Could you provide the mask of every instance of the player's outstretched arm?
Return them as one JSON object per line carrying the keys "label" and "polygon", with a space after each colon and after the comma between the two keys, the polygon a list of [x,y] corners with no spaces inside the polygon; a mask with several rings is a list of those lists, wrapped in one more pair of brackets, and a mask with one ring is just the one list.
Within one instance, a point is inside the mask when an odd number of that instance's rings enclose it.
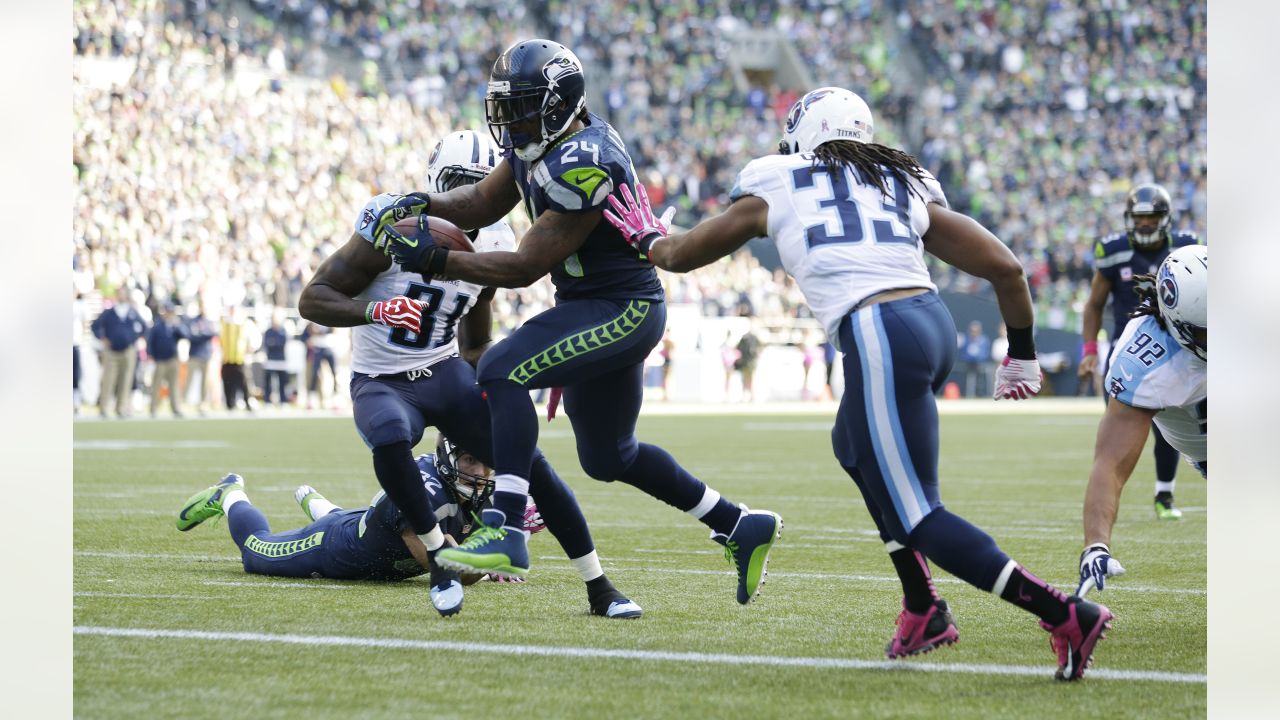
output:
{"label": "player's outstretched arm", "polygon": [[443,274],[446,278],[457,279],[489,287],[519,288],[531,285],[579,249],[600,220],[602,213],[598,210],[570,213],[545,210],[519,242],[517,250],[513,252],[495,251],[479,253],[450,252]]}
{"label": "player's outstretched arm", "polygon": [[1103,312],[1113,284],[1102,273],[1095,271],[1092,281],[1089,295],[1084,307],[1082,319],[1082,337],[1085,344],[1078,372],[1079,377],[1090,377],[1095,370],[1098,362],[1097,337],[1101,328]]}
{"label": "player's outstretched arm", "polygon": [[1129,478],[1143,450],[1155,411],[1131,406],[1114,398],[1109,404],[1097,431],[1094,460],[1086,492],[1083,514],[1084,538],[1086,546],[1098,543],[1109,545],[1112,531],[1116,518],[1122,489]]}
{"label": "player's outstretched arm", "polygon": [[966,215],[949,210],[936,203],[929,203],[930,228],[924,236],[924,248],[936,257],[964,272],[985,279],[991,283],[996,294],[1000,311],[1006,325],[1010,328],[1030,328],[1034,319],[1033,306],[1024,270],[1014,254],[994,235],[979,223]]}
{"label": "player's outstretched arm", "polygon": [[322,263],[300,296],[299,311],[302,317],[317,324],[333,327],[350,327],[369,323],[366,314],[368,303],[354,300],[354,296],[367,288],[377,275],[389,267],[391,260],[380,252],[358,233],[354,233],[346,243]]}
{"label": "player's outstretched arm", "polygon": [[653,243],[647,256],[654,265],[673,272],[686,272],[706,265],[730,254],[753,238],[767,235],[768,212],[769,206],[763,199],[753,196],[743,196],[736,201],[724,212],[700,223],[686,233],[671,235]]}

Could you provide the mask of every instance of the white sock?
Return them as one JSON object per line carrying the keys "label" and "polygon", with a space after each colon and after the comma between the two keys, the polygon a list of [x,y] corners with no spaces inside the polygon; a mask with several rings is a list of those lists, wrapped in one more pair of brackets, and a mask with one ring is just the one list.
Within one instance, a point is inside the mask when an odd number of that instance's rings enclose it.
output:
{"label": "white sock", "polygon": [[527,496],[529,489],[529,481],[514,474],[498,474],[494,480],[494,492],[501,492],[514,493]]}
{"label": "white sock", "polygon": [[1008,581],[1013,571],[1020,566],[1011,558],[1001,572],[995,584],[991,590],[992,593],[998,597],[1002,597],[1004,591]]}
{"label": "white sock", "polygon": [[578,558],[572,558],[571,562],[584,582],[588,582],[604,575],[596,551],[593,551],[588,554]]}
{"label": "white sock", "polygon": [[695,518],[700,519],[714,508],[721,498],[721,495],[715,490],[709,487],[704,487],[704,493],[702,498],[697,505],[686,511],[689,514]]}
{"label": "white sock", "polygon": [[230,491],[224,495],[222,502],[222,507],[224,514],[228,513],[231,507],[238,502],[248,502],[248,498],[244,491],[238,489]]}
{"label": "white sock", "polygon": [[1157,494],[1163,492],[1173,493],[1174,491],[1176,481],[1163,481],[1157,480],[1155,483],[1155,491]]}
{"label": "white sock", "polygon": [[341,508],[322,496],[319,496],[307,501],[305,509],[307,513],[313,520],[317,520],[336,510]]}

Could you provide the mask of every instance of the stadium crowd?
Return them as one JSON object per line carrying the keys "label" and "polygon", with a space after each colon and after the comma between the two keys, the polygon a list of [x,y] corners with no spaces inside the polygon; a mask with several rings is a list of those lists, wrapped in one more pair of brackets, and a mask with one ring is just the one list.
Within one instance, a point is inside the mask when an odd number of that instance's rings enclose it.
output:
{"label": "stadium crowd", "polygon": [[[603,112],[622,130],[655,205],[679,207],[678,224],[690,224],[724,207],[736,171],[750,158],[773,151],[794,89],[736,86],[727,64],[726,39],[738,28],[776,28],[792,41],[817,85],[842,84],[863,93],[877,114],[877,140],[901,143],[940,178],[954,206],[982,220],[1013,248],[1029,272],[1042,326],[1075,329],[1091,275],[1091,246],[1096,236],[1122,229],[1123,197],[1133,182],[1160,181],[1174,196],[1177,228],[1202,230],[1206,216],[1204,4],[1034,0],[904,0],[886,5],[859,0],[725,3],[700,0],[654,3],[602,2],[583,7],[558,0],[506,3],[417,0],[257,0],[238,4],[208,0],[104,0],[74,4],[74,133],[76,291],[93,304],[123,286],[141,290],[150,309],[250,307],[265,327],[275,307],[292,308],[311,271],[348,236],[351,216],[370,194],[420,185],[428,149],[452,127],[481,125],[484,84],[492,58],[515,37],[536,30],[574,47],[589,68]],[[673,301],[698,303],[707,315],[755,314],[769,320],[808,316],[794,282],[743,252],[703,272],[663,278]],[[502,329],[512,327],[553,302],[546,279],[528,290],[499,293],[495,310]],[[919,63],[922,79],[912,87],[895,87],[884,70],[895,61]],[[979,283],[938,265],[935,278],[943,289],[977,293]],[[94,63],[137,63],[122,84],[95,70]],[[356,77],[336,71],[353,58]]]}

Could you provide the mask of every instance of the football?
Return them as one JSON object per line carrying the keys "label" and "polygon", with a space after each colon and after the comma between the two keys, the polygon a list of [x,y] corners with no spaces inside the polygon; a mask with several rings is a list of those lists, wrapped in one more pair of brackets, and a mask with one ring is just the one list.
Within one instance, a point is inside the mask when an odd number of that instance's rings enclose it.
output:
{"label": "football", "polygon": [[[432,216],[429,221],[429,230],[435,242],[440,246],[452,251],[475,252],[475,247],[464,231],[445,219]],[[418,216],[413,216],[401,220],[395,224],[395,228],[404,235],[410,236],[418,230]]]}

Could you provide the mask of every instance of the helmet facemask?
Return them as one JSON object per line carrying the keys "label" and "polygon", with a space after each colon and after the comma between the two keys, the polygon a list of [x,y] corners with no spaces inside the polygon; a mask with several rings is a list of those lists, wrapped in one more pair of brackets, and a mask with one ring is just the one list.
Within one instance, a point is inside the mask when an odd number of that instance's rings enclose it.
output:
{"label": "helmet facemask", "polygon": [[459,457],[470,454],[459,448],[444,436],[439,436],[435,457],[437,471],[444,487],[453,501],[457,503],[463,515],[478,514],[494,491],[495,485],[491,471],[485,477],[462,470],[459,464]]}
{"label": "helmet facemask", "polygon": [[[526,162],[534,162],[566,132],[573,121],[585,108],[585,90],[581,63],[573,53],[559,44],[535,40],[509,47],[495,64],[486,95],[486,117],[493,139],[501,149],[513,151],[517,157]],[[522,47],[541,44],[545,53],[555,52],[549,58],[543,53],[521,54]]]}
{"label": "helmet facemask", "polygon": [[[1133,245],[1140,249],[1152,249],[1158,247],[1167,240],[1172,221],[1171,214],[1171,202],[1167,191],[1159,185],[1147,184],[1136,187],[1128,197],[1124,216],[1126,229]],[[1158,220],[1153,230],[1139,231],[1137,218],[1155,216]]]}

